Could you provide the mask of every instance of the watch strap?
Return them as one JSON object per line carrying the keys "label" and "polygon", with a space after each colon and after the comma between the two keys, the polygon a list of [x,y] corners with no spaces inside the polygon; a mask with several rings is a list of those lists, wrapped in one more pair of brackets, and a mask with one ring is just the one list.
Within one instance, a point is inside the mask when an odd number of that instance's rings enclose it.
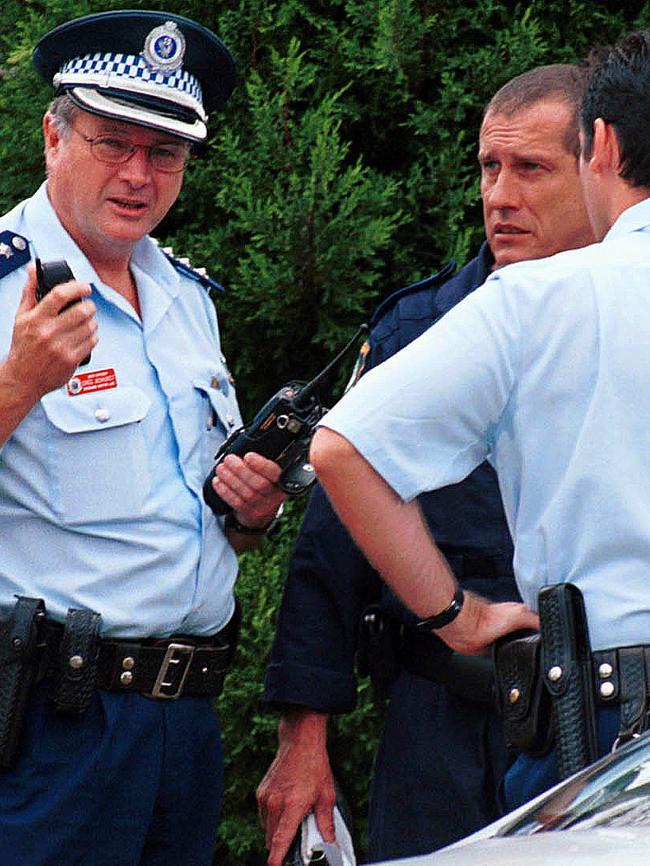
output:
{"label": "watch strap", "polygon": [[243,535],[262,537],[267,536],[273,532],[278,524],[284,509],[284,503],[281,503],[273,518],[270,523],[265,526],[259,527],[251,527],[241,524],[236,518],[232,511],[227,514],[224,521],[224,530],[231,531]]}
{"label": "watch strap", "polygon": [[464,593],[462,589],[458,587],[449,606],[439,613],[423,620],[417,623],[415,627],[421,631],[426,631],[439,629],[449,624],[455,620],[462,610],[464,601]]}

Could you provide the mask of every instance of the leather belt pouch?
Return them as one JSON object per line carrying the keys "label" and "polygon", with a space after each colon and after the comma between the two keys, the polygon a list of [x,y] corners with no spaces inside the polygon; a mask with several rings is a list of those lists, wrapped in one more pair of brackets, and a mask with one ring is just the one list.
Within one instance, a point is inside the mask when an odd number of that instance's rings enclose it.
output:
{"label": "leather belt pouch", "polygon": [[56,685],[51,697],[57,712],[70,715],[78,715],[84,712],[89,706],[96,683],[98,650],[99,646],[99,630],[101,615],[91,610],[69,608],[59,651],[55,676]]}
{"label": "leather belt pouch", "polygon": [[506,740],[517,749],[534,758],[547,754],[553,743],[553,731],[551,697],[544,684],[541,669],[542,646],[539,633],[516,632],[499,639],[494,645],[494,660],[498,709],[502,717]]}
{"label": "leather belt pouch", "polygon": [[563,779],[593,762],[597,756],[597,746],[595,704],[592,676],[590,643],[583,597],[579,589],[569,582],[542,588],[539,594],[539,611],[542,639],[542,666],[545,685],[552,697],[557,766],[559,778]]}
{"label": "leather belt pouch", "polygon": [[45,605],[42,599],[18,597],[18,601],[8,617],[0,622],[0,767],[10,767],[14,762],[24,724],[29,696],[37,674],[39,665],[39,625],[45,614]]}

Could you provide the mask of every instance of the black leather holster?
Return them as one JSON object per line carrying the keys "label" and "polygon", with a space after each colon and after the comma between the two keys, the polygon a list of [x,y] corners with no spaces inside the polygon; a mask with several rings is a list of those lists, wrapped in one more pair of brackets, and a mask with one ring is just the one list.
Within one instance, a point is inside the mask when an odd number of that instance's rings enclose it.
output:
{"label": "black leather holster", "polygon": [[544,683],[552,698],[558,778],[564,779],[597,759],[597,730],[595,700],[593,685],[590,642],[583,598],[579,589],[569,582],[542,588],[539,594],[539,611],[542,639],[542,664]]}
{"label": "black leather holster", "polygon": [[45,606],[43,600],[20,596],[11,612],[0,621],[0,767],[10,767],[14,762],[23,728],[29,697],[39,671],[41,643],[40,632],[45,615]]}
{"label": "black leather holster", "polygon": [[564,779],[597,759],[597,734],[596,705],[591,652],[584,603],[580,590],[569,582],[543,587],[539,594],[539,609],[541,633],[516,633],[505,636],[496,642],[494,651],[499,709],[503,719],[506,739],[519,750],[533,757],[540,757],[555,746],[559,779]]}

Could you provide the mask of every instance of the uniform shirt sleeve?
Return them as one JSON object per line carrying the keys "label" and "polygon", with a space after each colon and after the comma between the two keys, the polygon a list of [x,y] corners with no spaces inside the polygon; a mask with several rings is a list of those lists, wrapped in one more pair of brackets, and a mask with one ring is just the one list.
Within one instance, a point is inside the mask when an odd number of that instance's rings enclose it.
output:
{"label": "uniform shirt sleeve", "polygon": [[518,363],[520,327],[514,293],[502,276],[495,275],[415,341],[366,375],[327,415],[322,423],[347,438],[397,493],[407,502],[424,491],[436,489],[460,481],[489,456],[497,437],[506,434],[511,401],[516,398],[513,389]]}
{"label": "uniform shirt sleeve", "polygon": [[265,700],[270,703],[299,705],[327,713],[349,712],[356,701],[356,679],[353,668],[361,611],[379,593],[379,578],[358,549],[334,512],[322,488],[317,484],[312,494],[291,560],[270,661],[265,678]]}

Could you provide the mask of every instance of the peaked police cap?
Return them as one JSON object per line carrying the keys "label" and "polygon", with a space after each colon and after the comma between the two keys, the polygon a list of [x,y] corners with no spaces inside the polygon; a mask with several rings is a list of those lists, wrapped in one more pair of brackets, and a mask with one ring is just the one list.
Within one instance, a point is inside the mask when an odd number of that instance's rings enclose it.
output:
{"label": "peaked police cap", "polygon": [[66,93],[82,108],[96,114],[162,130],[192,141],[201,141],[206,138],[208,113],[225,105],[235,84],[235,68],[232,56],[217,36],[202,25],[178,15],[158,11],[122,10],[89,15],[63,24],[46,34],[38,43],[33,53],[32,62],[39,74],[54,87],[57,94]]}

